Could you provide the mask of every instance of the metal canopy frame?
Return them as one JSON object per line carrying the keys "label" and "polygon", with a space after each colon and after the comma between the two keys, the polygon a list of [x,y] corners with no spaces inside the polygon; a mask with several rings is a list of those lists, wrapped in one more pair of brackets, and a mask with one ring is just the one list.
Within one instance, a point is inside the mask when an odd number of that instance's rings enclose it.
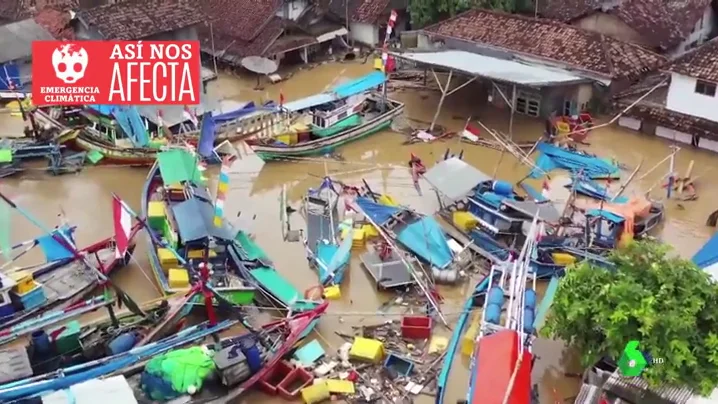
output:
{"label": "metal canopy frame", "polygon": [[[511,99],[506,95],[496,83],[497,80],[487,77],[466,71],[442,65],[415,60],[411,58],[405,57],[400,53],[392,52],[392,56],[410,61],[415,64],[425,66],[425,79],[427,68],[431,70],[433,76],[441,92],[441,96],[437,108],[430,125],[429,132],[433,130],[446,98],[448,96],[480,78],[488,79],[492,85],[498,92],[510,109],[509,128],[509,136],[512,137],[513,125],[517,93],[516,88],[517,82],[505,81],[507,84],[511,84]],[[455,71],[471,77],[468,80],[455,88],[448,90]],[[591,81],[587,79],[562,82],[545,82],[541,87],[555,85],[571,85]],[[445,84],[440,81],[435,70],[438,66],[448,70],[449,75]],[[520,84],[529,87],[537,87],[530,84]]]}

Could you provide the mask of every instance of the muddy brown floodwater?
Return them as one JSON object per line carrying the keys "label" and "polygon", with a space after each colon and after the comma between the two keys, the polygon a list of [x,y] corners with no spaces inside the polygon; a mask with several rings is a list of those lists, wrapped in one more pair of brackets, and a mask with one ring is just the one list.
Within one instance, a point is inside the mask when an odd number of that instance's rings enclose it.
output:
{"label": "muddy brown floodwater", "polygon": [[[89,167],[78,174],[52,178],[39,169],[31,170],[21,177],[2,180],[1,187],[20,205],[48,224],[57,224],[57,212],[64,211],[68,219],[78,227],[77,238],[81,246],[112,234],[111,193],[116,193],[138,211],[141,191],[146,175],[146,169]],[[286,183],[290,202],[296,204],[303,193],[324,175],[324,163],[314,160],[291,163],[281,162],[266,164],[240,146],[242,157],[233,164],[226,213],[233,221],[239,211],[242,219],[253,218],[249,228],[283,274],[301,290],[315,286],[317,276],[307,268],[302,244],[282,242],[278,218],[278,197],[282,185]],[[426,196],[418,197],[406,168],[409,152],[416,153],[429,165],[440,158],[446,148],[465,151],[465,160],[490,174],[500,158],[500,152],[476,146],[462,145],[453,140],[431,144],[403,146],[404,135],[385,131],[340,149],[344,161],[329,161],[327,165],[330,174],[347,181],[367,180],[377,191],[389,193],[402,202],[424,213],[430,213],[437,207],[426,183],[422,185]],[[667,218],[659,237],[689,258],[713,232],[703,225],[707,215],[717,208],[718,180],[715,155],[687,148],[678,154],[676,167],[683,173],[691,159],[695,161],[694,175],[700,175],[698,186],[699,200],[691,202],[668,201]],[[362,75],[371,69],[371,63],[352,62],[320,65],[312,69],[300,71],[289,80],[258,91],[253,90],[255,79],[224,75],[207,86],[211,96],[240,101],[277,99],[281,90],[288,101],[313,94],[341,81]],[[371,324],[388,319],[377,314],[377,306],[391,296],[377,293],[355,258],[342,288],[342,299],[331,304],[330,313],[323,318],[317,333],[328,350],[336,349],[341,342],[332,332],[359,323]],[[606,157],[613,157],[632,169],[644,158],[643,168],[647,170],[669,153],[669,142],[611,126],[595,130],[590,137],[588,150]],[[537,360],[533,378],[539,384],[543,403],[556,403],[575,395],[579,381],[564,374],[578,371],[574,356],[558,341],[538,340],[535,345]],[[476,88],[467,86],[446,100],[438,123],[452,129],[461,129],[469,115],[492,127],[508,133],[508,117],[505,111],[479,106],[484,103],[476,99]],[[147,301],[160,295],[150,271],[142,234],[131,266],[116,273],[112,280],[139,301]],[[430,122],[439,98],[438,92],[405,90],[390,95],[406,103],[407,118]],[[447,404],[462,398],[467,390],[467,358],[462,358],[453,369],[447,397]],[[473,287],[473,281],[460,287],[441,289],[447,301],[444,309],[448,319],[455,321],[466,293]],[[541,132],[541,122],[518,116],[514,123],[514,140],[535,140]],[[529,171],[507,155],[498,170],[498,178],[517,182]],[[18,242],[37,236],[40,231],[16,214],[13,218],[13,241]],[[665,165],[639,183],[630,185],[628,193],[650,188],[668,170]],[[20,118],[1,114],[0,135],[21,129]],[[432,397],[419,396],[417,402],[432,402]],[[437,332],[449,336],[450,330],[437,328]],[[654,191],[652,197],[661,198],[663,191]],[[299,227],[301,218],[296,217],[292,224]]]}

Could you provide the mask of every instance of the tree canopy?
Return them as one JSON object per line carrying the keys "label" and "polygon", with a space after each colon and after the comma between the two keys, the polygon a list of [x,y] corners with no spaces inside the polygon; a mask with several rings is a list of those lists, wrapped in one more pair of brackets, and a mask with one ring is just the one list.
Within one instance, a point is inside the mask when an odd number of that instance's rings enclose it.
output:
{"label": "tree canopy", "polygon": [[412,24],[417,28],[436,22],[445,17],[451,17],[459,13],[474,7],[478,7],[492,10],[508,12],[511,13],[531,8],[531,0],[409,0],[409,10]]}
{"label": "tree canopy", "polygon": [[633,242],[625,249],[615,251],[610,258],[616,267],[610,270],[584,262],[568,269],[558,288],[543,334],[549,337],[563,339],[579,351],[584,366],[589,366],[605,356],[618,360],[629,340],[639,340],[639,350],[649,353],[652,357],[663,359],[663,363],[650,365],[641,375],[650,386],[671,385],[688,387],[703,395],[708,395],[718,386],[718,286],[706,273],[695,266],[692,262],[670,254],[670,248],[654,241]]}

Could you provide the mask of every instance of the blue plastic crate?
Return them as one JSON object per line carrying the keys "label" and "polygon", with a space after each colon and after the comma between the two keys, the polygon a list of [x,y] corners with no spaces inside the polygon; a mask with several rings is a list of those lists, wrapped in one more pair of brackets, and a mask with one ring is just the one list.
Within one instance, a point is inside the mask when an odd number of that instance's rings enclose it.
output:
{"label": "blue plastic crate", "polygon": [[24,294],[17,294],[20,301],[25,310],[30,310],[40,306],[44,304],[47,300],[45,295],[44,290],[40,285],[38,287]]}

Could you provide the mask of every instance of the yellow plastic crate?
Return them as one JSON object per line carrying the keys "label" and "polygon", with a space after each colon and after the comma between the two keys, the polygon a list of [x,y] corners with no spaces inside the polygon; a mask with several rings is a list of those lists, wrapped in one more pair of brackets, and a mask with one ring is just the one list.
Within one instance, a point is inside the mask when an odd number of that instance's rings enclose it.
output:
{"label": "yellow plastic crate", "polygon": [[383,194],[377,199],[378,203],[385,205],[395,207],[399,205],[398,204],[390,195]]}
{"label": "yellow plastic crate", "polygon": [[356,337],[349,352],[350,356],[355,359],[369,362],[378,363],[383,359],[384,351],[383,343],[377,340],[360,337]]}
{"label": "yellow plastic crate", "polygon": [[179,263],[176,256],[169,250],[164,248],[157,248],[157,254],[160,264],[162,268],[168,270],[172,268],[177,267]]}
{"label": "yellow plastic crate", "polygon": [[378,231],[374,226],[370,224],[365,224],[367,225],[362,226],[362,230],[363,230],[365,234],[365,238],[379,237],[379,233]]}
{"label": "yellow plastic crate", "polygon": [[326,381],[319,381],[312,385],[301,389],[301,393],[302,399],[305,403],[310,404],[314,404],[330,399],[330,392]]}
{"label": "yellow plastic crate", "polygon": [[472,213],[463,211],[458,211],[453,213],[452,218],[453,221],[456,226],[465,231],[468,231],[474,228],[478,225],[478,220]]}
{"label": "yellow plastic crate", "polygon": [[188,271],[182,268],[171,268],[168,272],[168,276],[169,284],[170,288],[175,289],[182,289],[190,287],[189,276]]}
{"label": "yellow plastic crate", "polygon": [[328,287],[324,288],[324,298],[328,300],[337,300],[341,298],[341,291],[339,286],[337,285],[333,285]]}
{"label": "yellow plastic crate", "polygon": [[553,253],[552,258],[555,264],[560,265],[569,265],[575,263],[577,259],[576,257],[570,254],[566,253]]}
{"label": "yellow plastic crate", "polygon": [[166,210],[164,202],[160,201],[151,201],[148,205],[147,221],[151,228],[158,231],[162,231],[164,227],[166,220]]}
{"label": "yellow plastic crate", "polygon": [[325,382],[327,385],[330,393],[345,394],[355,394],[355,386],[353,382],[346,380],[329,379]]}
{"label": "yellow plastic crate", "polygon": [[17,294],[24,294],[29,292],[36,288],[37,286],[32,273],[27,271],[18,271],[11,274],[11,277],[16,283],[14,290]]}
{"label": "yellow plastic crate", "polygon": [[[206,258],[204,256],[205,250],[189,250],[187,258],[190,259],[202,259]],[[218,254],[213,250],[209,250],[209,258],[215,258]]]}

